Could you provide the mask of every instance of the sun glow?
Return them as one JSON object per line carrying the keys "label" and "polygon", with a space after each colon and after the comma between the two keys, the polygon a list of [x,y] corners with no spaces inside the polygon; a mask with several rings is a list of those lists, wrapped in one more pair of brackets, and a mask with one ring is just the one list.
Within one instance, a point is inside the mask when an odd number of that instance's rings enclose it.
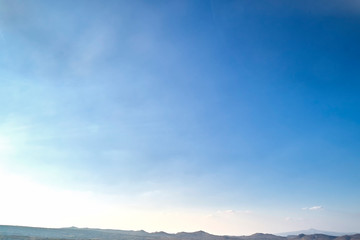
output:
{"label": "sun glow", "polygon": [[[74,218],[73,221],[77,222],[76,216],[81,216],[82,220],[93,216],[92,215],[102,209],[96,202],[91,192],[79,192],[64,190],[56,190],[35,182],[30,179],[20,176],[8,173],[0,169],[0,187],[1,191],[0,208],[1,215],[0,219],[2,223],[10,224],[39,226],[58,227],[64,226],[69,218]],[[51,225],[49,225],[49,219],[51,219]]]}

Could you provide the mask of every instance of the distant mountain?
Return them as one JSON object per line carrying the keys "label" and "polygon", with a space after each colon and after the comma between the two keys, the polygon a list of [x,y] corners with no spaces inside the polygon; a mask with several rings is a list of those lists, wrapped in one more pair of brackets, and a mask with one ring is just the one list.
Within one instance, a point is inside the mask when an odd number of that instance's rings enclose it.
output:
{"label": "distant mountain", "polygon": [[279,233],[275,235],[284,236],[293,236],[301,234],[309,235],[316,234],[322,234],[332,236],[336,236],[353,235],[357,233],[352,232],[348,233],[350,232],[345,233],[339,232],[326,231],[314,229],[306,229],[308,230],[303,230],[290,232],[280,233]]}
{"label": "distant mountain", "polygon": [[336,240],[360,240],[360,234],[355,234],[351,235],[347,235],[336,238]]}
{"label": "distant mountain", "polygon": [[310,235],[300,234],[301,235],[289,237],[286,239],[291,240],[360,240],[360,234],[348,235],[338,237],[321,234],[314,234]]}
{"label": "distant mountain", "polygon": [[257,233],[249,236],[223,236],[213,235],[203,231],[191,232],[182,232],[175,234],[171,234],[164,232],[159,232],[149,233],[143,230],[137,231],[130,231],[106,229],[82,228],[71,227],[69,228],[42,228],[30,227],[16,226],[0,225],[0,240],[360,240],[360,234],[348,235],[337,237],[333,235],[319,234],[302,234],[294,235],[295,232],[290,233],[291,236],[286,237],[270,234]]}
{"label": "distant mountain", "polygon": [[246,239],[247,240],[260,240],[258,239],[263,240],[287,240],[286,237],[279,236],[271,234],[255,233],[257,234],[255,234],[248,236],[243,236],[242,238]]}
{"label": "distant mountain", "polygon": [[338,237],[326,235],[324,234],[312,234],[310,235],[300,234],[296,236],[290,236],[286,238],[289,240],[333,240],[337,238]]}

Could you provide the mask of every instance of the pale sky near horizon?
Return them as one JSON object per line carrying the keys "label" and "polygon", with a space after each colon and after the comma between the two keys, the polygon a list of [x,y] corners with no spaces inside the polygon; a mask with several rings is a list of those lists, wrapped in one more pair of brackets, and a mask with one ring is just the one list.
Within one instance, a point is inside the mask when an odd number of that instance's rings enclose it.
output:
{"label": "pale sky near horizon", "polygon": [[343,232],[360,232],[360,57],[360,2],[355,0],[330,0],[306,1],[186,0],[122,1],[78,0],[46,1],[0,0],[0,224],[52,227],[89,227],[172,232],[203,230],[214,234],[239,235],[261,232],[276,233],[312,228]]}

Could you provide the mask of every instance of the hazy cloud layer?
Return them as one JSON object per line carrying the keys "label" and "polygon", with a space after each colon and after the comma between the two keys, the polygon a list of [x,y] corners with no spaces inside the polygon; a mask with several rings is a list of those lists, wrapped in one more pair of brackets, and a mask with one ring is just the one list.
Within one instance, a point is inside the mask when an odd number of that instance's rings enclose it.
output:
{"label": "hazy cloud layer", "polygon": [[324,207],[322,206],[314,206],[312,207],[305,207],[301,209],[304,210],[308,210],[313,211],[324,210]]}

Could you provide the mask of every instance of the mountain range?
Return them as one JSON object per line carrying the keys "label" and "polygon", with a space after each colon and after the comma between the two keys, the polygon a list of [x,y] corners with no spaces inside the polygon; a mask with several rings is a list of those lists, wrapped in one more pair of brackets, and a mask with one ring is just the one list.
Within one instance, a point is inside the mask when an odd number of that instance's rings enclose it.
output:
{"label": "mountain range", "polygon": [[190,232],[180,232],[175,234],[171,234],[164,232],[157,232],[149,233],[143,230],[137,231],[114,230],[108,229],[84,228],[78,228],[74,227],[66,228],[46,228],[28,227],[20,226],[0,225],[0,240],[52,240],[59,239],[63,240],[67,239],[72,240],[134,240],[360,240],[360,234],[356,234],[339,236],[316,233],[318,230],[311,229],[315,234],[305,234],[310,230],[297,232],[291,232],[286,236],[282,236],[270,234],[257,233],[249,236],[221,236],[210,234],[204,231]]}
{"label": "mountain range", "polygon": [[353,235],[357,233],[353,232],[340,232],[324,231],[311,228],[311,229],[297,231],[289,232],[279,233],[275,235],[284,236],[290,236],[302,234],[310,235],[315,234],[322,234],[332,236],[336,236]]}

